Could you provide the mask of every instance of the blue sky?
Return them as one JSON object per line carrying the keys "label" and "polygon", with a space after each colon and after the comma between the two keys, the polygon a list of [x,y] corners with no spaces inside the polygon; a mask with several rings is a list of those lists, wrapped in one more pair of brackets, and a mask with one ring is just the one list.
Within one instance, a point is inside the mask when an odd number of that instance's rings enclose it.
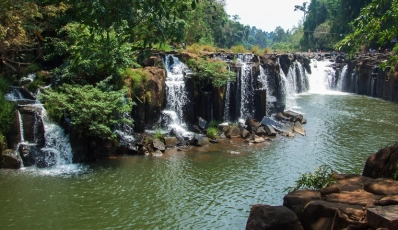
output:
{"label": "blue sky", "polygon": [[294,5],[301,5],[305,2],[310,2],[310,0],[305,1],[301,0],[226,0],[226,10],[229,15],[239,15],[241,19],[239,20],[243,25],[249,24],[250,26],[254,26],[268,32],[274,31],[277,26],[281,26],[282,28],[286,30],[298,25],[299,20],[301,20],[303,16],[303,12],[299,11],[294,11]]}

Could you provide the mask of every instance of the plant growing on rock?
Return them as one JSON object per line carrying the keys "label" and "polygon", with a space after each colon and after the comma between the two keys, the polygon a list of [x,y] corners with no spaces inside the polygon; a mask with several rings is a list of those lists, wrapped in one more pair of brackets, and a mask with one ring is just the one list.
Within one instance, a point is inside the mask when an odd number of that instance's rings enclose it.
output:
{"label": "plant growing on rock", "polygon": [[219,135],[219,131],[218,129],[214,127],[211,127],[207,129],[206,134],[209,138],[214,139],[216,139]]}
{"label": "plant growing on rock", "polygon": [[297,179],[296,184],[293,188],[289,188],[286,190],[291,191],[293,191],[301,189],[310,189],[314,190],[322,188],[325,188],[330,186],[336,182],[336,180],[334,176],[336,173],[330,166],[324,164],[319,167],[314,173],[306,173],[302,174],[298,180]]}
{"label": "plant growing on rock", "polygon": [[190,69],[197,73],[201,82],[205,84],[208,83],[216,87],[220,87],[226,85],[228,81],[234,81],[236,74],[228,69],[226,63],[220,60],[199,58],[197,59],[189,59],[187,63]]}

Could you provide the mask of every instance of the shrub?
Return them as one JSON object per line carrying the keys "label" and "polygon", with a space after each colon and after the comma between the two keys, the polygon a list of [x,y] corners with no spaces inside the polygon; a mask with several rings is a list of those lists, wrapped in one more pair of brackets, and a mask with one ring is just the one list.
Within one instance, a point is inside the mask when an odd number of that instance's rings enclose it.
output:
{"label": "shrub", "polygon": [[209,127],[207,130],[206,134],[209,138],[214,139],[216,139],[219,135],[219,130],[217,128],[213,127]]}
{"label": "shrub", "polygon": [[195,43],[186,47],[186,51],[188,51],[190,53],[197,54],[201,54],[202,48],[199,44]]}
{"label": "shrub", "polygon": [[247,49],[242,45],[238,45],[236,46],[232,46],[231,49],[233,53],[246,53],[247,51]]}
{"label": "shrub", "polygon": [[315,189],[325,188],[330,186],[336,182],[336,180],[334,176],[336,172],[332,170],[330,166],[326,165],[322,165],[313,173],[308,173],[302,174],[298,180],[296,181],[296,185],[292,188],[288,188],[288,190],[293,191],[300,189],[310,189],[317,190]]}
{"label": "shrub", "polygon": [[65,85],[55,90],[46,91],[41,94],[41,98],[44,102],[50,118],[55,119],[56,121],[60,120],[64,112],[71,118],[71,124],[75,131],[82,136],[95,137],[112,140],[117,136],[113,133],[112,128],[117,125],[122,125],[123,123],[132,124],[133,121],[125,118],[122,114],[130,112],[133,105],[131,101],[125,99],[126,91],[122,90],[118,91],[112,91],[104,92],[97,88],[90,85],[84,86],[79,86]]}
{"label": "shrub", "polygon": [[164,135],[161,129],[157,129],[156,128],[155,133],[153,137],[155,139],[162,141],[164,140]]}
{"label": "shrub", "polygon": [[209,83],[216,87],[220,87],[226,85],[228,81],[234,81],[235,79],[236,73],[232,72],[233,71],[228,70],[226,63],[220,60],[212,59],[207,59],[200,58],[196,59],[189,59],[187,63],[190,69],[197,73],[200,79],[204,84]]}

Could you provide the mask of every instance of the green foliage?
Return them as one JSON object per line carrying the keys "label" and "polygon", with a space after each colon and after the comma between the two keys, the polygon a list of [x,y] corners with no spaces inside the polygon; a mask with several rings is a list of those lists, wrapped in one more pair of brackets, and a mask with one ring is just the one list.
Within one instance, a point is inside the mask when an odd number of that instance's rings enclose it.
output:
{"label": "green foliage", "polygon": [[233,53],[246,53],[248,52],[246,47],[245,47],[242,45],[238,45],[236,46],[232,46],[231,49]]}
{"label": "green foliage", "polygon": [[208,137],[212,139],[216,139],[219,135],[219,130],[217,128],[213,127],[209,127],[206,132],[207,137]]}
{"label": "green foliage", "polygon": [[126,68],[130,66],[137,65],[135,61],[134,53],[131,45],[125,42],[129,38],[120,34],[120,32],[111,28],[107,31],[99,34],[91,32],[91,28],[79,23],[69,23],[59,31],[66,34],[66,40],[57,39],[53,39],[55,46],[55,52],[47,57],[50,58],[57,55],[66,56],[64,64],[56,73],[61,74],[66,82],[85,84],[95,84],[112,75],[114,83],[120,82],[120,73]]}
{"label": "green foliage", "polygon": [[146,90],[147,85],[149,77],[148,73],[143,69],[131,69],[129,68],[124,71],[124,76],[126,77],[125,81],[125,85],[126,85],[128,89],[128,93],[131,99],[132,98],[139,98],[139,100],[143,100],[144,96],[148,97]]}
{"label": "green foliage", "polygon": [[5,137],[4,138],[3,134],[0,133],[0,155],[3,153],[1,152],[7,148]]}
{"label": "green foliage", "polygon": [[189,59],[187,63],[190,69],[197,73],[203,85],[210,84],[216,87],[220,87],[226,85],[228,81],[234,81],[236,74],[228,69],[226,63],[220,60],[212,59],[207,59],[200,58],[196,59]]}
{"label": "green foliage", "polygon": [[336,182],[336,180],[334,176],[336,172],[332,170],[330,166],[326,165],[322,165],[313,173],[308,173],[302,174],[298,180],[296,181],[296,185],[292,188],[288,188],[288,190],[292,191],[302,189],[310,189],[314,190],[322,188],[325,188],[332,185]]}
{"label": "green foliage", "polygon": [[104,139],[115,139],[116,137],[112,130],[115,125],[120,125],[124,123],[131,124],[132,120],[127,120],[122,114],[131,112],[132,102],[126,99],[126,94],[125,90],[104,92],[90,85],[83,86],[64,85],[56,90],[49,90],[42,93],[41,98],[44,102],[49,115],[53,119],[57,121],[60,120],[64,112],[71,118],[71,123],[74,130],[81,136],[94,137],[98,137]]}
{"label": "green foliage", "polygon": [[173,50],[169,45],[163,44],[155,44],[151,47],[156,50],[165,52],[169,52]]}
{"label": "green foliage", "polygon": [[29,90],[32,92],[36,92],[39,88],[49,84],[51,83],[51,79],[49,75],[49,73],[43,71],[39,71],[38,73],[37,71],[37,75],[33,82],[30,83],[26,86],[28,90]]}
{"label": "green foliage", "polygon": [[155,135],[154,133],[153,138],[159,140],[163,142],[164,141],[164,137],[163,130],[162,130],[158,128],[158,129],[155,130]]}
{"label": "green foliage", "polygon": [[9,83],[6,81],[0,76],[0,127],[0,135],[4,136],[9,130],[11,125],[14,121],[13,117],[14,117],[15,108],[12,103],[6,100],[4,96],[8,90]]}

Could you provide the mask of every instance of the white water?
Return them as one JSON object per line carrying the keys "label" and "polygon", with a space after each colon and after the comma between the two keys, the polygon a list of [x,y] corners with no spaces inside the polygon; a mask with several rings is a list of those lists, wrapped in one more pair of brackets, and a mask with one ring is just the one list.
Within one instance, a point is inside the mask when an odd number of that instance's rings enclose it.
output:
{"label": "white water", "polygon": [[253,91],[251,83],[252,73],[252,67],[250,63],[248,63],[252,60],[252,55],[246,54],[248,55],[239,55],[239,58],[237,59],[238,65],[242,66],[241,67],[240,74],[240,81],[237,85],[240,89],[240,109],[239,120],[245,120],[248,118],[253,116],[254,111],[250,111],[250,110],[249,106],[253,103],[252,98]]}
{"label": "white water", "polygon": [[[72,151],[69,140],[69,136],[65,135],[64,130],[59,126],[51,122],[46,115],[46,111],[43,106],[43,105],[34,100],[34,104],[24,105],[22,106],[28,106],[40,108],[36,111],[40,111],[34,119],[40,119],[43,121],[44,129],[45,146],[41,150],[46,156],[46,162],[50,165],[54,165],[49,169],[40,169],[40,172],[45,172],[45,174],[56,174],[63,173],[76,172],[78,165],[71,165],[73,156]],[[18,114],[20,137],[20,142],[17,147],[17,152],[21,144],[28,145],[36,145],[36,143],[29,143],[24,140],[23,119],[18,109]],[[6,99],[13,101],[26,101],[26,100],[21,93],[18,88],[14,88],[10,93],[6,95]],[[35,135],[34,140],[37,141],[38,137],[36,136],[39,122],[35,121],[35,131],[34,129]]]}
{"label": "white water", "polygon": [[308,93],[312,94],[331,95],[342,94],[342,95],[346,94],[339,91],[332,90],[330,86],[333,79],[333,77],[335,73],[329,61],[320,61],[312,60],[311,65],[312,74],[308,74],[309,86],[309,88]]}
{"label": "white water", "polygon": [[188,67],[177,58],[172,55],[167,55],[166,57],[165,64],[167,73],[166,80],[166,109],[162,113],[168,117],[167,127],[169,130],[174,129],[179,133],[183,135],[189,133],[186,129],[186,125],[184,121],[184,107],[188,101],[187,97],[187,93],[185,88],[184,75],[184,71],[188,70]]}
{"label": "white water", "polygon": [[258,78],[258,80],[261,84],[261,86],[260,90],[266,90],[266,100],[267,104],[266,106],[267,112],[266,110],[267,116],[269,116],[271,111],[272,111],[272,106],[273,106],[272,102],[276,102],[276,98],[273,96],[272,95],[273,91],[271,91],[271,88],[267,79],[268,77],[268,75],[261,65],[259,66],[260,70],[260,74]]}
{"label": "white water", "polygon": [[231,85],[229,81],[228,81],[226,89],[225,99],[224,114],[224,121],[230,121],[230,111],[229,113],[230,107],[230,103],[231,89]]}
{"label": "white water", "polygon": [[340,73],[338,81],[336,86],[336,90],[341,91],[342,91],[343,85],[343,83],[346,77],[348,68],[348,65],[345,65],[341,71],[341,73]]}
{"label": "white water", "polygon": [[[296,100],[297,96],[294,83],[293,77],[294,76],[290,75],[289,79],[285,74],[281,68],[280,69],[280,77],[281,81],[280,84],[282,91],[283,97],[285,100],[285,106],[286,104],[285,110],[290,110],[298,108],[297,105]],[[289,70],[288,74],[291,72],[295,72],[290,70],[292,68],[289,68]],[[277,63],[280,67],[280,63],[278,58]]]}

